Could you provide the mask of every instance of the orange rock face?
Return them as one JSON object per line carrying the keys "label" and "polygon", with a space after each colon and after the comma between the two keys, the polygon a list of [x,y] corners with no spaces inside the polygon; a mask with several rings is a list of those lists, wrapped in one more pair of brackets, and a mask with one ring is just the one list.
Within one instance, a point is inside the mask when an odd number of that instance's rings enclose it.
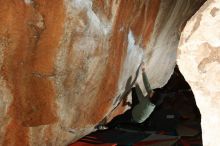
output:
{"label": "orange rock face", "polygon": [[[134,77],[138,67],[143,59],[146,63],[147,72],[151,83],[154,88],[163,86],[167,81],[172,73],[175,63],[178,40],[179,29],[201,4],[199,0],[184,1],[178,0],[174,1],[170,0],[163,1],[157,0],[142,0],[138,1],[134,0],[125,1],[111,0],[106,1],[94,0],[18,0],[0,0],[0,120],[0,144],[6,146],[63,145],[67,144],[94,130],[94,126],[106,117],[111,118],[109,115],[116,115],[122,112],[127,107],[119,103],[124,92],[133,86],[129,81],[134,82]],[[142,84],[140,76],[138,76],[137,82]]]}

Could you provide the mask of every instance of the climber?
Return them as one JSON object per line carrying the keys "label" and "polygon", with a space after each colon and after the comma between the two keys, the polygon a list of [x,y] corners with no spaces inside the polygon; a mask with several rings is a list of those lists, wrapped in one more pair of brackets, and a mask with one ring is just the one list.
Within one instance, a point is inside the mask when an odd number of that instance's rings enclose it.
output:
{"label": "climber", "polygon": [[154,108],[162,103],[165,96],[159,93],[156,93],[152,90],[147,77],[145,70],[144,64],[143,62],[141,66],[142,70],[142,76],[144,85],[148,95],[144,96],[137,82],[134,88],[132,88],[132,102],[131,109],[127,111],[123,114],[116,117],[109,123],[105,125],[106,124],[100,124],[95,127],[99,130],[104,130],[109,128],[113,128],[119,124],[124,123],[141,123],[145,121],[150,115],[153,112]]}

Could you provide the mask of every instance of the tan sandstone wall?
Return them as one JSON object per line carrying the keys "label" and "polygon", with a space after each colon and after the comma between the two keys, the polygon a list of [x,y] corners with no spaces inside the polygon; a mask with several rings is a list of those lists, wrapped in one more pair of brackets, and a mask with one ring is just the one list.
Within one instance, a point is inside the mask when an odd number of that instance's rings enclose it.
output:
{"label": "tan sandstone wall", "polygon": [[180,70],[190,85],[192,89],[195,96],[196,101],[201,113],[202,118],[201,121],[202,126],[203,144],[205,146],[215,146],[219,145],[220,141],[219,136],[220,138],[220,125],[219,127],[220,121],[220,28],[220,0],[208,0],[200,9],[189,21],[184,29],[182,33],[178,51],[178,63]]}

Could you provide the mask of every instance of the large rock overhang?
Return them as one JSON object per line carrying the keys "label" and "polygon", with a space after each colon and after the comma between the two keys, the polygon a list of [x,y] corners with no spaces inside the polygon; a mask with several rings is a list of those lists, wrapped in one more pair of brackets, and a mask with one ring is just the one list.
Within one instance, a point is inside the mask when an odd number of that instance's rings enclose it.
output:
{"label": "large rock overhang", "polygon": [[[119,104],[121,96],[128,89],[132,86],[128,81],[133,81],[139,64],[144,60],[149,79],[153,88],[162,87],[169,79],[176,63],[176,51],[181,30],[187,20],[193,15],[203,2],[200,0],[127,0],[110,0],[106,1],[96,0],[51,0],[47,1],[41,0],[9,0],[0,2],[0,114],[1,117],[0,122],[1,127],[0,132],[0,144],[7,145],[65,145],[85,135],[94,130],[94,126],[100,122],[104,117],[111,117],[122,112],[127,108]],[[141,78],[138,77],[137,81],[142,85]]]}

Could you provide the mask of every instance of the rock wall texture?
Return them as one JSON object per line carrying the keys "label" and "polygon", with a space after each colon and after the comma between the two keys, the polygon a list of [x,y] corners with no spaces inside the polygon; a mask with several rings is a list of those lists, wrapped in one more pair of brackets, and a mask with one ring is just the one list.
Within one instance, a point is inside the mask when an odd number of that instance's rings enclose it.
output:
{"label": "rock wall texture", "polygon": [[[0,144],[6,146],[42,146],[46,145],[61,146],[76,140],[94,130],[94,126],[107,116],[109,118],[124,111],[126,106],[119,104],[126,91],[133,85],[137,69],[143,59],[146,63],[146,67],[150,82],[154,88],[163,86],[167,81],[171,75],[176,62],[176,49],[178,44],[180,31],[188,18],[193,15],[203,2],[199,0],[104,0],[0,0]],[[141,79],[138,75],[137,81],[141,84]],[[214,9],[214,16],[217,12]]]}
{"label": "rock wall texture", "polygon": [[182,33],[178,51],[178,63],[180,70],[183,74],[185,78],[191,86],[195,96],[197,104],[200,110],[202,116],[202,120],[203,144],[205,146],[210,146],[219,145],[220,141],[219,137],[220,125],[219,127],[220,119],[220,68],[220,5],[220,0],[208,0],[200,9],[190,20],[187,24]]}

